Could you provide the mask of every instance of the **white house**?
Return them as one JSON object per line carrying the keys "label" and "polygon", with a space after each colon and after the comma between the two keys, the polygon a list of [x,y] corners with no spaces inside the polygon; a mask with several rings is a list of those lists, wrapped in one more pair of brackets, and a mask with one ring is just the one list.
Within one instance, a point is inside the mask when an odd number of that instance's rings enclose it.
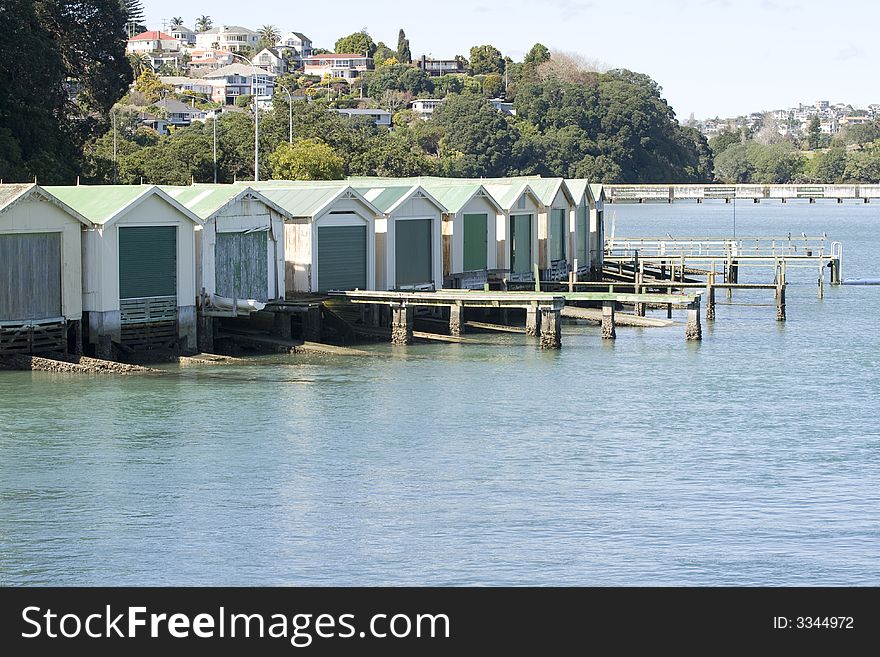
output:
{"label": "white house", "polygon": [[264,48],[250,60],[254,65],[275,75],[283,75],[288,72],[287,62],[278,49],[272,48]]}
{"label": "white house", "polygon": [[196,33],[192,30],[182,25],[180,26],[176,26],[170,27],[168,31],[173,38],[180,42],[181,46],[186,47],[191,47],[196,45]]}
{"label": "white house", "polygon": [[15,353],[66,352],[81,353],[82,285],[82,231],[93,226],[89,220],[37,185],[31,184],[0,184],[0,354]]}
{"label": "white house", "polygon": [[380,109],[362,109],[348,108],[346,109],[339,109],[331,110],[347,116],[351,118],[365,116],[371,118],[377,126],[390,128],[392,123],[392,112]]}
{"label": "white house", "polygon": [[225,88],[225,82],[184,76],[160,76],[160,81],[164,84],[171,86],[175,93],[200,94],[204,95],[210,98],[214,95],[214,89],[219,86]]}
{"label": "white house", "polygon": [[271,98],[274,94],[274,80],[276,76],[273,73],[242,64],[235,63],[207,73],[203,79],[223,82],[225,86],[223,102],[228,105],[234,104],[236,97],[240,95],[251,95],[255,93],[258,97]]}
{"label": "white house", "polygon": [[46,190],[95,225],[83,237],[83,261],[82,294],[85,317],[84,342],[90,345],[98,357],[111,358],[117,353],[163,350],[191,353],[196,350],[196,300],[195,231],[200,222],[198,217],[156,186],[88,186],[50,187]]}
{"label": "white house", "polygon": [[312,41],[302,33],[294,32],[290,32],[280,39],[276,45],[280,49],[286,49],[290,51],[294,59],[300,61],[311,56],[313,52]]}
{"label": "white house", "polygon": [[192,50],[189,52],[190,56],[190,61],[188,65],[189,70],[192,75],[202,74],[208,72],[227,66],[234,63],[235,59],[232,54],[228,51],[216,49],[210,49],[206,50]]}
{"label": "white house", "polygon": [[425,120],[430,119],[434,111],[443,101],[443,99],[418,99],[410,102],[410,108],[421,118]]}
{"label": "white house", "polygon": [[247,48],[255,48],[259,38],[259,33],[244,27],[238,26],[228,26],[222,25],[196,34],[196,49],[211,50],[219,49],[234,52],[240,52]]}
{"label": "white house", "polygon": [[433,59],[424,55],[417,62],[417,66],[425,72],[428,76],[437,77],[448,74],[463,74],[467,72],[466,61],[462,58],[458,57],[451,59]]}
{"label": "white house", "polygon": [[310,56],[303,59],[304,69],[305,74],[321,77],[328,75],[332,78],[341,78],[347,80],[352,80],[358,78],[365,72],[373,68],[373,60],[369,57],[357,54],[324,54]]}
{"label": "white house", "polygon": [[173,36],[160,31],[147,31],[130,38],[127,43],[126,52],[131,53],[174,52],[179,52],[181,49],[181,43]]}
{"label": "white house", "polygon": [[204,120],[206,115],[204,111],[173,98],[164,98],[153,104],[157,107],[165,110],[165,118],[168,124],[175,127],[182,127],[189,126],[195,120]]}

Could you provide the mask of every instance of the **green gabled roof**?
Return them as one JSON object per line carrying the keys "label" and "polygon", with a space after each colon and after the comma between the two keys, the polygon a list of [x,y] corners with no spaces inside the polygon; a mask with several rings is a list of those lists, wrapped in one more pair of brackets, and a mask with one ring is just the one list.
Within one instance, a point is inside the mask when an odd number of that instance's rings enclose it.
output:
{"label": "green gabled roof", "polygon": [[531,189],[530,184],[526,183],[521,180],[506,180],[500,179],[487,182],[482,185],[504,210],[511,210],[519,197],[526,192],[530,193],[540,205],[540,199],[536,193]]}
{"label": "green gabled roof", "polygon": [[598,201],[605,199],[604,188],[603,184],[590,184],[589,186],[592,192],[594,199]]}
{"label": "green gabled roof", "polygon": [[112,219],[141,196],[149,193],[153,186],[127,185],[111,185],[91,186],[83,185],[81,186],[48,186],[44,188],[48,192],[96,224],[103,224]]}
{"label": "green gabled roof", "polygon": [[346,187],[327,186],[307,187],[303,186],[273,188],[267,187],[260,191],[267,198],[286,210],[292,217],[312,217],[343,192]]}
{"label": "green gabled roof", "polygon": [[438,183],[430,181],[422,184],[423,188],[445,206],[450,213],[457,214],[473,197],[482,192],[486,195],[488,202],[500,209],[500,205],[482,184],[469,182],[447,183]]}
{"label": "green gabled roof", "polygon": [[87,226],[91,226],[92,222],[80,213],[36,183],[27,183],[25,184],[0,184],[0,213],[4,212],[19,202],[30,198],[34,198],[51,203],[69,215],[74,219]]}
{"label": "green gabled roof", "polygon": [[411,192],[412,186],[371,186],[353,186],[356,190],[375,206],[384,213],[386,213]]}
{"label": "green gabled roof", "polygon": [[240,185],[217,184],[180,187],[162,186],[163,190],[205,221],[234,202],[240,197],[250,194],[284,216],[290,216],[288,212],[274,203],[263,194],[246,185],[243,189]]}

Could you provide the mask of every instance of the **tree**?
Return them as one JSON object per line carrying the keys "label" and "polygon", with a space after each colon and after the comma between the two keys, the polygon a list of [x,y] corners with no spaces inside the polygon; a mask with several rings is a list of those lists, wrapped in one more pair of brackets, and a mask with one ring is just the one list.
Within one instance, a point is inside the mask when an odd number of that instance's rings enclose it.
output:
{"label": "tree", "polygon": [[[274,25],[263,25],[259,31],[259,37],[260,41],[267,45],[263,47],[273,47],[278,43],[281,38],[280,30]],[[261,50],[259,43],[256,50]]]}
{"label": "tree", "polygon": [[319,139],[298,139],[292,144],[282,142],[270,156],[273,177],[277,179],[294,180],[333,180],[342,178],[344,161],[332,148]]}
{"label": "tree", "polygon": [[483,96],[466,93],[459,95],[450,95],[434,111],[431,121],[446,131],[441,143],[443,171],[448,175],[466,177],[507,175],[511,167],[513,150],[517,139],[517,133],[500,112],[496,111]]}
{"label": "tree", "polygon": [[395,59],[394,63],[398,63],[398,52],[387,47],[381,40],[377,45],[373,57],[375,66],[378,67],[387,64],[388,60]]}
{"label": "tree", "polygon": [[144,67],[134,85],[134,90],[142,94],[148,102],[155,102],[172,90],[171,86],[163,84],[159,78],[152,69],[148,67]]}
{"label": "tree", "polygon": [[143,5],[141,0],[119,0],[126,17],[126,33],[129,38],[138,33],[138,27],[143,23],[144,17],[144,12]]}
{"label": "tree", "polygon": [[807,130],[807,145],[810,150],[816,150],[819,146],[821,135],[821,124],[818,115],[814,114],[809,122]]}
{"label": "tree", "polygon": [[716,178],[721,182],[732,184],[745,183],[751,182],[754,168],[748,157],[748,147],[744,144],[738,143],[728,147],[716,156],[714,162]]}
{"label": "tree", "polygon": [[497,98],[502,96],[504,91],[503,77],[496,73],[492,73],[485,76],[482,81],[483,94],[490,98]]}
{"label": "tree", "polygon": [[409,41],[405,34],[404,30],[401,28],[399,31],[397,49],[397,60],[403,63],[409,64],[412,60]]}
{"label": "tree", "polygon": [[847,158],[846,149],[837,147],[818,154],[810,161],[807,170],[812,180],[818,183],[829,184],[834,184],[841,183],[845,181]]}
{"label": "tree", "polygon": [[536,43],[525,56],[523,62],[524,65],[535,67],[552,58],[549,49],[542,44]]}
{"label": "tree", "polygon": [[178,28],[183,26],[184,25],[183,18],[181,17],[172,17],[170,24],[171,28]]}
{"label": "tree", "polygon": [[394,64],[380,67],[366,76],[368,96],[375,99],[380,98],[385,91],[391,90],[408,93],[412,96],[433,92],[434,86],[430,77],[423,70],[404,64]]}
{"label": "tree", "polygon": [[205,32],[209,30],[213,27],[213,23],[211,17],[206,15],[202,15],[196,20],[195,27],[197,32]]}
{"label": "tree", "polygon": [[596,61],[587,59],[579,54],[558,51],[553,53],[551,57],[540,64],[535,69],[536,75],[542,80],[554,79],[559,81],[580,84],[596,84],[599,78],[597,74],[602,71],[604,67]]}
{"label": "tree", "polygon": [[483,45],[481,46],[475,46],[470,49],[470,64],[473,75],[494,73],[503,74],[505,63],[500,51],[491,45]]}
{"label": "tree", "polygon": [[339,54],[354,54],[365,55],[369,57],[373,57],[377,47],[370,36],[365,29],[360,31],[339,39],[335,42],[335,52]]}
{"label": "tree", "polygon": [[779,125],[772,113],[768,112],[762,115],[761,124],[758,130],[754,133],[753,140],[757,143],[764,145],[769,145],[780,142],[783,139],[779,133]]}
{"label": "tree", "polygon": [[724,130],[709,140],[708,144],[714,155],[717,156],[731,146],[737,144],[742,143],[743,139],[743,133],[739,130],[734,131],[728,130]]}

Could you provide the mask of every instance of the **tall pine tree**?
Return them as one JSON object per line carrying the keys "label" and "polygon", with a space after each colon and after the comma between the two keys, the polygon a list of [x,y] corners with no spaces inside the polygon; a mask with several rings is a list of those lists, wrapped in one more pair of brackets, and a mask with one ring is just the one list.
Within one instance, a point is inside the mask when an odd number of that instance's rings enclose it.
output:
{"label": "tall pine tree", "polygon": [[400,63],[410,64],[412,60],[409,41],[406,37],[404,30],[402,28],[399,30],[397,50],[397,58]]}
{"label": "tall pine tree", "polygon": [[144,11],[143,5],[141,0],[119,0],[126,17],[126,31],[129,38],[143,31]]}

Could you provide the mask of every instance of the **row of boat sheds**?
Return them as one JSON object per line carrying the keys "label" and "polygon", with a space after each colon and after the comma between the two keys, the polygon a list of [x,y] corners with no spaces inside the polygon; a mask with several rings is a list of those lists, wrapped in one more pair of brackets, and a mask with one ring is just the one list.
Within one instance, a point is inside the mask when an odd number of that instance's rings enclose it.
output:
{"label": "row of boat sheds", "polygon": [[580,281],[599,276],[602,267],[604,198],[601,186],[559,178],[450,179],[426,178],[351,178],[339,181],[275,181],[183,186],[41,186],[37,184],[0,184],[0,353],[87,353],[103,358],[116,358],[148,349],[166,348],[184,354],[199,350],[200,315],[243,315],[333,290],[437,290],[443,288],[481,289],[499,277],[511,281],[562,280],[574,273]]}

